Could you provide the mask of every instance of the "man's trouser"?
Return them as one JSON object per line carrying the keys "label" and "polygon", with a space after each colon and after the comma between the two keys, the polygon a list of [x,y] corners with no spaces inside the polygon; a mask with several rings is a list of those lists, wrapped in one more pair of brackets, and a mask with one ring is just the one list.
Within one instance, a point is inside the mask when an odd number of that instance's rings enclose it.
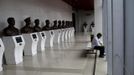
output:
{"label": "man's trouser", "polygon": [[93,48],[100,51],[100,55],[98,56],[103,56],[105,51],[105,47],[103,46],[96,46]]}

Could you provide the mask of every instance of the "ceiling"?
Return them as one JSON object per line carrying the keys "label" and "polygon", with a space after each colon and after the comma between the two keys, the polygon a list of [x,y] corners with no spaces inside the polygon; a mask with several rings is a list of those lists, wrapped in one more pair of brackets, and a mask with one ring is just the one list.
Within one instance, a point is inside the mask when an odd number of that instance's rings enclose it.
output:
{"label": "ceiling", "polygon": [[67,3],[73,7],[75,9],[88,10],[94,10],[94,0],[62,0]]}

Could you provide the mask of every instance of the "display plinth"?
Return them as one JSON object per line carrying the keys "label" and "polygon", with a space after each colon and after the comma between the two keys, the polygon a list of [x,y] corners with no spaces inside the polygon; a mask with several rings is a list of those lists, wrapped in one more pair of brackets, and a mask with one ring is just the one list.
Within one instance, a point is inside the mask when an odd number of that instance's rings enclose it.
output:
{"label": "display plinth", "polygon": [[63,43],[65,40],[65,29],[62,29],[61,39]]}
{"label": "display plinth", "polygon": [[3,61],[3,55],[5,48],[3,43],[1,39],[0,40],[0,71],[4,70],[3,69],[2,65]]}
{"label": "display plinth", "polygon": [[71,28],[69,28],[68,34],[68,38],[70,41],[71,37]]}
{"label": "display plinth", "polygon": [[52,48],[54,44],[54,38],[55,34],[54,30],[49,31],[50,33],[50,47]]}
{"label": "display plinth", "polygon": [[24,40],[25,38],[25,44],[26,42],[24,49],[24,55],[32,55],[32,56],[37,54],[37,47],[39,39],[38,35],[36,34],[38,33],[33,33],[29,34],[23,34]]}
{"label": "display plinth", "polygon": [[58,42],[59,38],[59,33],[60,35],[59,30],[54,30],[54,36],[55,34],[53,42],[54,43],[56,44],[60,42]]}
{"label": "display plinth", "polygon": [[46,35],[46,37],[45,48],[50,48],[50,37],[51,39],[50,31],[44,31]]}
{"label": "display plinth", "polygon": [[61,39],[62,35],[61,37],[62,33],[62,30],[60,29],[58,29],[58,43],[60,43]]}
{"label": "display plinth", "polygon": [[37,49],[37,51],[44,51],[45,50],[45,46],[46,36],[44,31],[40,32],[37,33],[39,38]]}
{"label": "display plinth", "polygon": [[6,64],[18,64],[22,62],[23,60],[23,51],[25,44],[25,43],[24,39],[22,35],[18,35],[16,36],[12,36],[4,37],[2,38],[5,48],[5,53],[4,51],[5,54]]}
{"label": "display plinth", "polygon": [[65,41],[66,41],[70,40],[68,38],[69,34],[68,36],[69,28],[66,28],[65,31]]}

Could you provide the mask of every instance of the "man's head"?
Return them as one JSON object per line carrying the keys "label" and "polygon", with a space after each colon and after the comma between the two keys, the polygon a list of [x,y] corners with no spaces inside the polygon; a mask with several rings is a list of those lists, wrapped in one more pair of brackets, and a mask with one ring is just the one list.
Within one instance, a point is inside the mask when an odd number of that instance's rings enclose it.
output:
{"label": "man's head", "polygon": [[29,17],[24,20],[27,25],[30,25],[31,23],[31,18]]}
{"label": "man's head", "polygon": [[49,26],[50,22],[47,18],[46,23],[47,26],[48,24]]}
{"label": "man's head", "polygon": [[54,25],[57,25],[57,20],[55,20],[54,23]]}
{"label": "man's head", "polygon": [[58,24],[61,25],[61,20],[60,21],[59,19]]}
{"label": "man's head", "polygon": [[64,21],[67,23],[65,25],[67,26],[69,21]]}
{"label": "man's head", "polygon": [[15,24],[15,19],[13,17],[9,17],[7,20],[7,21],[10,26],[14,26]]}
{"label": "man's head", "polygon": [[98,39],[102,37],[102,34],[100,33],[98,33],[97,36]]}
{"label": "man's head", "polygon": [[62,26],[64,26],[65,22],[66,21],[62,20]]}
{"label": "man's head", "polygon": [[38,26],[40,22],[39,19],[35,19],[34,23],[36,23],[34,24]]}

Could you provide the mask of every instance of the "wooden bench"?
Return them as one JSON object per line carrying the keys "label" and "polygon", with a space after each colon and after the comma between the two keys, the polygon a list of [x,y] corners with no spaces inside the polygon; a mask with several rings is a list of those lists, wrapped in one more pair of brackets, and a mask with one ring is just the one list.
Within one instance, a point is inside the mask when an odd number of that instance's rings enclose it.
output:
{"label": "wooden bench", "polygon": [[85,53],[88,54],[96,54],[97,51],[95,49],[91,48],[87,49],[84,49]]}

